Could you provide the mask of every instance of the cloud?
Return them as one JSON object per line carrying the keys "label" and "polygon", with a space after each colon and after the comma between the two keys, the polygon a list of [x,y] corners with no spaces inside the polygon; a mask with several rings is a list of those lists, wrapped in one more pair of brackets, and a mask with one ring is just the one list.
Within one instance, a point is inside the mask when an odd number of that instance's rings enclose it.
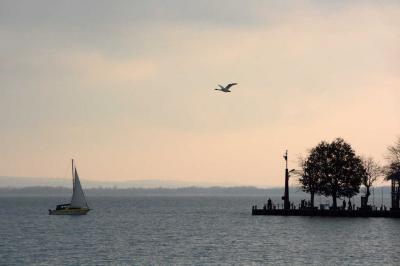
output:
{"label": "cloud", "polygon": [[91,87],[94,85],[101,85],[102,87],[106,86],[115,89],[119,89],[122,85],[124,88],[126,84],[133,84],[138,81],[147,80],[152,78],[156,78],[157,66],[152,61],[143,59],[144,60],[136,59],[131,60],[127,59],[121,60],[115,60],[115,58],[108,58],[103,55],[96,53],[91,54],[81,54],[69,56],[63,56],[61,60],[67,70],[75,74],[80,81],[82,87]]}
{"label": "cloud", "polygon": [[[167,4],[156,1],[146,4],[131,1],[110,5],[106,2],[86,2],[81,5],[76,2],[51,2],[50,6],[29,2],[27,6],[6,2],[0,12],[0,31],[5,40],[0,45],[0,77],[2,81],[0,92],[0,111],[3,158],[0,163],[6,174],[12,174],[49,176],[56,174],[62,162],[74,154],[87,166],[86,175],[98,178],[157,178],[201,180],[205,179],[250,184],[282,184],[275,179],[282,174],[280,160],[282,151],[289,148],[291,155],[303,153],[321,140],[342,136],[349,140],[360,152],[378,157],[399,131],[397,100],[400,82],[398,78],[400,9],[394,4],[310,2],[306,4],[252,2],[245,5],[231,1],[225,10],[223,1],[191,3],[176,1]],[[239,82],[231,94],[218,94],[213,89],[218,83]],[[46,174],[41,166],[49,160],[53,162]]]}

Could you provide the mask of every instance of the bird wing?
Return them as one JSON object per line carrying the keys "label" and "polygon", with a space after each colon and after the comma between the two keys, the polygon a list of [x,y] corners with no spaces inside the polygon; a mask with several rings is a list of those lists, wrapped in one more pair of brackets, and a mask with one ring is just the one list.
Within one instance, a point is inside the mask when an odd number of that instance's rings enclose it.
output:
{"label": "bird wing", "polygon": [[221,89],[225,89],[223,86],[218,84],[218,85]]}
{"label": "bird wing", "polygon": [[226,88],[227,89],[228,89],[233,86],[238,84],[236,83],[231,83],[227,85]]}

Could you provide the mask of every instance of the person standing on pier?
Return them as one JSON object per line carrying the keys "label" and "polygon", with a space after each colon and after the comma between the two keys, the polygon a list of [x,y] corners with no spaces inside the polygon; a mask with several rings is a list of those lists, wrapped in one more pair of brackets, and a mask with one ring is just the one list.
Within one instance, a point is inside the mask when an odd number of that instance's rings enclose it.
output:
{"label": "person standing on pier", "polygon": [[272,201],[269,197],[267,203],[267,209],[270,210],[272,209]]}

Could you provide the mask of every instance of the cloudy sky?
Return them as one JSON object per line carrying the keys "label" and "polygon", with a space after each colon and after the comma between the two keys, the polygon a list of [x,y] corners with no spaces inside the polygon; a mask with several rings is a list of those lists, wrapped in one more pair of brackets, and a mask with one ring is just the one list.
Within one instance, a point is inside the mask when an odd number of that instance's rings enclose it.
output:
{"label": "cloudy sky", "polygon": [[[297,158],[320,141],[341,137],[352,144],[357,153],[373,157],[383,162],[386,149],[400,134],[400,5],[398,1],[179,1],[0,1],[0,176],[67,177],[70,157],[76,158],[82,179],[112,181],[154,179],[232,185],[281,186],[283,182],[283,151],[289,150],[291,168],[297,168]],[[223,94],[213,90],[217,84],[239,82],[231,94]]]}

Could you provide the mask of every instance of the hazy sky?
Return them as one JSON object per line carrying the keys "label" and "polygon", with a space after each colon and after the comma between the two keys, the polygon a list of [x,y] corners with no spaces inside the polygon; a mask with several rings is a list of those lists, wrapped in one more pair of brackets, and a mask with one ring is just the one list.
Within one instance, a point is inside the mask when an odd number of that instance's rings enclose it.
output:
{"label": "hazy sky", "polygon": [[[393,1],[175,1],[0,1],[0,176],[31,176],[68,177],[69,158],[76,158],[82,179],[117,181],[141,179],[177,180],[232,185],[283,186],[283,151],[289,150],[291,168],[297,168],[297,157],[321,141],[341,137],[350,142],[357,152],[383,161],[387,145],[393,144],[400,131],[400,2]],[[232,93],[224,94],[213,90],[217,85],[238,82]]]}

